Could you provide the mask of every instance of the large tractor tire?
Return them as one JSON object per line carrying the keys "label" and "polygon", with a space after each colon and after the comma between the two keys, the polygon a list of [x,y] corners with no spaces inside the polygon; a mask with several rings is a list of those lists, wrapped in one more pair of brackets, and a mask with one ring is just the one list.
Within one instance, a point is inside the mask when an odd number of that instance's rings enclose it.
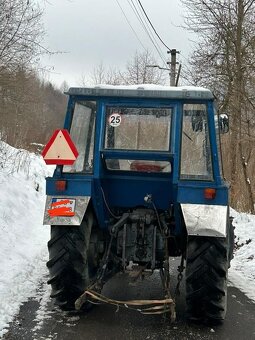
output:
{"label": "large tractor tire", "polygon": [[232,257],[232,248],[230,251],[230,232],[228,232],[228,237],[226,238],[207,237],[195,236],[188,237],[187,251],[186,256],[186,296],[187,316],[190,320],[208,323],[219,323],[224,320],[226,312],[227,302],[227,273],[230,261]]}
{"label": "large tractor tire", "polygon": [[51,297],[55,299],[55,304],[64,310],[70,310],[74,309],[74,304],[76,300],[92,282],[96,275],[98,267],[98,262],[95,261],[96,256],[94,256],[93,260],[90,260],[90,244],[93,222],[93,214],[90,212],[86,212],[85,218],[80,226],[51,226],[51,238],[48,243],[49,255],[49,261],[46,263],[49,270],[50,278],[48,281],[52,288]]}

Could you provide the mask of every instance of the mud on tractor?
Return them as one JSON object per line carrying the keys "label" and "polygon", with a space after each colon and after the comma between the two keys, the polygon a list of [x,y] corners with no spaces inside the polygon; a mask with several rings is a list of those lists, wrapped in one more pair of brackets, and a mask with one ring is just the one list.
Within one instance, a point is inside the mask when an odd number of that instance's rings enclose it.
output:
{"label": "mud on tractor", "polygon": [[[222,321],[226,315],[227,274],[233,252],[233,229],[229,215],[228,196],[229,189],[222,176],[220,150],[220,132],[228,132],[228,121],[226,115],[219,120],[214,107],[214,97],[208,89],[193,87],[157,87],[145,86],[101,86],[85,88],[70,88],[67,93],[69,99],[64,127],[69,133],[80,154],[73,165],[57,165],[53,176],[46,179],[46,190],[47,196],[44,223],[51,225],[51,238],[48,243],[49,253],[48,267],[50,275],[49,282],[52,288],[51,296],[62,309],[71,309],[89,306],[92,300],[107,302],[121,305],[121,301],[110,300],[101,294],[103,284],[117,272],[129,270],[138,270],[140,274],[156,272],[160,273],[165,294],[165,300],[151,300],[142,307],[144,313],[169,311],[174,319],[174,301],[170,290],[169,257],[180,257],[178,284],[185,273],[187,318],[204,321]],[[67,207],[66,213],[59,209],[61,205]],[[137,301],[130,301],[131,306],[136,306]],[[58,206],[54,214],[48,213]]]}

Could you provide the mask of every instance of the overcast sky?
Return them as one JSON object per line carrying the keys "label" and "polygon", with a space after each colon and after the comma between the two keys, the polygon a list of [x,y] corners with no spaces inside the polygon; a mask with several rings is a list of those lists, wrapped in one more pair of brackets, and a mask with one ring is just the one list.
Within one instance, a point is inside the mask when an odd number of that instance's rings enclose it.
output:
{"label": "overcast sky", "polygon": [[[65,52],[50,57],[43,57],[41,61],[43,66],[54,67],[53,73],[47,73],[47,78],[58,86],[65,80],[71,86],[80,85],[82,75],[87,75],[92,72],[94,67],[102,62],[107,67],[123,68],[129,58],[134,55],[135,51],[142,51],[146,48],[152,52],[160,65],[164,65],[162,59],[149,39],[131,7],[132,2],[137,5],[137,0],[46,0],[44,7],[44,27],[46,32],[44,45],[53,51],[61,51]],[[182,54],[177,58],[184,62],[191,50],[191,44],[188,33],[180,26],[184,23],[183,9],[179,0],[140,0],[155,28],[168,47],[180,50]],[[166,48],[156,39],[164,58],[168,57]],[[137,34],[138,39],[128,24],[123,12]]]}

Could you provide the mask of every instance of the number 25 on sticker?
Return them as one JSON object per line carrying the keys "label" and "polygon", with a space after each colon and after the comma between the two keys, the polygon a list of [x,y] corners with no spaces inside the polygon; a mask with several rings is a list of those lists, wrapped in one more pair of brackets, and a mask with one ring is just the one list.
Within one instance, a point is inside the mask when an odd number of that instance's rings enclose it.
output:
{"label": "number 25 on sticker", "polygon": [[120,125],[121,123],[121,115],[118,113],[114,113],[110,115],[108,119],[109,125],[113,127],[116,127]]}

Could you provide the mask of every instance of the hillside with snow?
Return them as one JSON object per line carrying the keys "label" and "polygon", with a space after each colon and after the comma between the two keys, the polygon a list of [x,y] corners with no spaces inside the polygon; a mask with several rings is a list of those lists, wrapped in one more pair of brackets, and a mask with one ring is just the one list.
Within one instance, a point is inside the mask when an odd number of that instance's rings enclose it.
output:
{"label": "hillside with snow", "polygon": [[[36,295],[36,289],[47,272],[46,263],[48,255],[47,248],[47,242],[49,238],[49,227],[42,225],[43,214],[45,201],[45,177],[52,173],[53,168],[45,165],[41,157],[27,151],[15,149],[0,141],[0,229],[1,233],[0,244],[0,266],[1,270],[0,281],[0,337],[7,331],[8,325],[18,312],[21,304]],[[250,298],[255,300],[255,224],[255,216],[237,212],[233,210],[231,212],[234,218],[236,241],[235,257],[229,272],[229,284],[241,289]]]}
{"label": "hillside with snow", "polygon": [[46,270],[45,263],[47,259],[47,242],[49,238],[49,227],[42,225],[45,197],[45,176],[48,176],[52,170],[46,167],[40,156],[30,153],[25,150],[18,150],[0,141],[0,230],[1,234],[0,243],[0,266],[1,270],[0,281],[0,336],[5,332],[4,329],[19,310],[21,303],[25,301],[34,294],[41,278]]}

